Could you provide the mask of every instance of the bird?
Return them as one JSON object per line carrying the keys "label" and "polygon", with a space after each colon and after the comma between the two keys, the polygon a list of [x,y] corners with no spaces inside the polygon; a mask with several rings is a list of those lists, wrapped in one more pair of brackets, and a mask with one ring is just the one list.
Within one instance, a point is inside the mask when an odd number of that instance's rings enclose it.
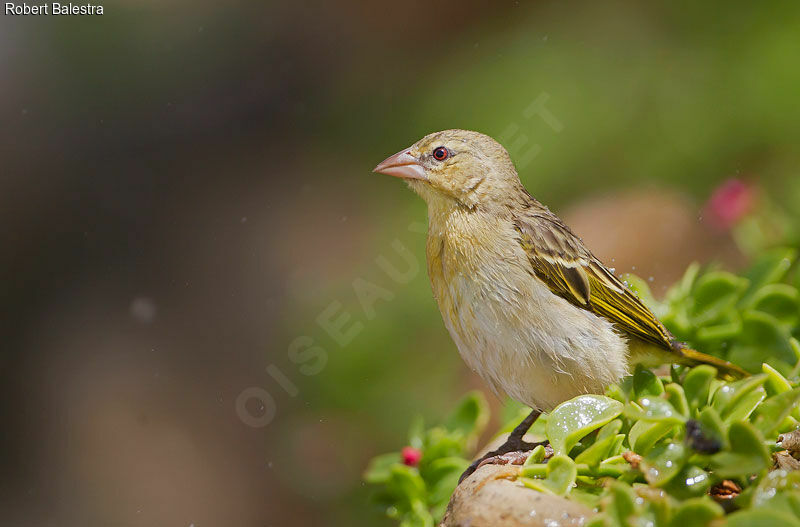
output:
{"label": "bird", "polygon": [[490,136],[469,130],[453,129],[431,133],[376,165],[374,172],[401,178],[427,203],[428,227],[426,246],[427,269],[432,290],[446,328],[465,363],[485,381],[498,396],[504,394],[532,408],[530,414],[511,432],[504,444],[474,461],[461,477],[461,482],[485,462],[504,463],[503,456],[525,452],[536,446],[522,439],[539,415],[580,394],[603,393],[606,387],[629,373],[633,364],[653,365],[668,362],[690,365],[710,364],[726,377],[743,377],[747,373],[734,364],[697,351],[678,341],[631,289],[603,264],[565,223],[526,190],[506,149]]}

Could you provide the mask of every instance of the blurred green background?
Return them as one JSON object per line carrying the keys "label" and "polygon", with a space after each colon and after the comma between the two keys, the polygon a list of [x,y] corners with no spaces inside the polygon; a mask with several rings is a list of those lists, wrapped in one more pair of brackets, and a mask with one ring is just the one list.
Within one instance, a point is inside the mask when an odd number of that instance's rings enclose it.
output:
{"label": "blurred green background", "polygon": [[[221,3],[171,1],[106,3],[103,17],[0,17],[0,239],[4,305],[0,367],[2,425],[0,515],[12,525],[388,525],[360,480],[369,457],[402,446],[412,416],[440,419],[467,388],[486,387],[464,367],[442,325],[427,282],[424,265],[425,205],[397,180],[370,173],[375,164],[433,130],[457,127],[479,130],[500,139],[509,149],[530,192],[565,218],[607,264],[649,279],[658,295],[694,260],[741,267],[755,248],[737,243],[737,232],[753,215],[774,238],[797,240],[789,222],[800,196],[800,66],[800,3],[727,2],[459,2]],[[734,222],[720,221],[708,196],[732,179],[745,187],[746,211]],[[537,100],[547,112],[530,112]]]}

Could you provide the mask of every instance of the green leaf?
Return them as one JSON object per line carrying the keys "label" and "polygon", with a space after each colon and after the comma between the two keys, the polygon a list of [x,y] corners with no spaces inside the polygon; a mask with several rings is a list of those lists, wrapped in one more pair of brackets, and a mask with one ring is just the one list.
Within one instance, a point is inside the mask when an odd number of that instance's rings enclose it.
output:
{"label": "green leaf", "polygon": [[754,509],[739,511],[728,516],[727,523],[727,527],[800,527],[800,521],[796,517],[781,511],[760,508]]}
{"label": "green leaf", "polygon": [[693,304],[691,314],[695,324],[700,325],[719,319],[722,314],[734,306],[749,285],[749,280],[724,271],[712,271],[702,276],[698,279],[692,292]]}
{"label": "green leaf", "polygon": [[678,475],[671,479],[664,487],[670,494],[680,499],[684,499],[705,496],[712,483],[709,473],[697,466],[689,464],[685,466]]}
{"label": "green leaf", "polygon": [[412,502],[409,511],[403,518],[399,525],[401,527],[433,527],[434,523],[434,520],[426,506],[424,501],[417,499]]}
{"label": "green leaf", "polygon": [[670,524],[671,527],[707,527],[715,520],[722,517],[725,514],[722,508],[707,497],[689,499],[682,503],[675,513]]}
{"label": "green leaf", "polygon": [[603,440],[607,437],[617,435],[621,431],[623,424],[620,419],[616,419],[611,421],[598,430],[597,437],[597,441]]}
{"label": "green leaf", "polygon": [[651,371],[642,367],[642,365],[638,365],[632,379],[632,384],[635,400],[647,396],[659,396],[664,393],[664,386],[660,379]]}
{"label": "green leaf", "polygon": [[457,486],[460,476],[463,472],[469,466],[470,462],[462,458],[454,457],[447,457],[434,460],[430,465],[424,476],[427,485],[430,489],[428,500],[432,505],[446,507],[450,497]]}
{"label": "green leaf", "polygon": [[761,434],[751,424],[744,422],[735,422],[729,426],[728,441],[731,450],[720,452],[712,456],[712,465],[715,469],[715,474],[720,477],[727,478],[752,475],[766,469],[770,463],[770,457]]}
{"label": "green leaf", "polygon": [[767,381],[767,376],[763,374],[748,377],[732,383],[727,383],[720,386],[714,394],[712,404],[715,409],[724,420],[733,410],[738,402],[745,396],[758,388]]}
{"label": "green leaf", "polygon": [[639,406],[629,404],[624,407],[624,412],[627,417],[644,421],[668,423],[673,425],[677,424],[681,424],[686,421],[686,417],[679,412],[665,399],[650,396],[639,399]]}
{"label": "green leaf", "polygon": [[693,411],[703,407],[708,403],[709,393],[712,381],[717,376],[717,369],[708,365],[701,365],[691,369],[686,375],[683,383],[683,387],[689,406]]}
{"label": "green leaf", "polygon": [[685,416],[690,416],[689,405],[683,388],[681,385],[674,383],[669,383],[664,388],[667,395],[667,401],[681,414]]}
{"label": "green leaf", "polygon": [[608,397],[597,395],[588,394],[576,397],[557,406],[549,416],[546,429],[546,435],[556,454],[568,454],[578,441],[590,432],[604,425],[622,413],[623,404]]}
{"label": "green leaf", "polygon": [[771,284],[763,287],[756,292],[752,301],[752,309],[769,314],[782,323],[788,326],[792,326],[796,325],[800,314],[800,294],[796,288],[786,284]]}
{"label": "green leaf", "polygon": [[395,464],[390,467],[390,476],[386,483],[387,492],[396,497],[401,504],[408,504],[409,509],[413,501],[418,500],[424,501],[426,497],[426,485],[422,478],[416,469],[400,464]]}
{"label": "green leaf", "polygon": [[761,403],[766,397],[766,392],[763,387],[759,387],[755,390],[746,394],[737,401],[729,410],[724,420],[727,423],[748,419],[753,412]]}
{"label": "green leaf", "polygon": [[791,385],[787,379],[771,366],[766,363],[762,363],[762,372],[767,375],[767,380],[765,386],[769,395],[773,395],[787,391],[791,389]]}
{"label": "green leaf", "polygon": [[393,452],[374,457],[370,462],[363,476],[366,482],[376,484],[386,482],[391,476],[391,467],[397,464],[401,464],[402,458],[400,452]]}
{"label": "green leaf", "polygon": [[556,455],[547,462],[547,475],[545,479],[520,478],[524,485],[530,488],[549,494],[563,496],[569,492],[574,484],[577,476],[577,469],[574,461],[569,457],[562,455]]}
{"label": "green leaf", "polygon": [[445,457],[433,460],[430,464],[423,479],[425,479],[427,483],[434,484],[454,473],[459,476],[471,463],[465,459],[460,457]]}
{"label": "green leaf", "polygon": [[775,498],[786,491],[796,491],[800,490],[800,471],[795,471],[773,470],[768,473],[766,477],[761,480],[754,492],[752,502],[752,507],[767,507],[774,508],[775,504]]}
{"label": "green leaf", "polygon": [[591,467],[598,466],[600,462],[613,455],[612,450],[615,446],[620,445],[625,437],[624,433],[613,436],[608,436],[602,439],[598,439],[595,443],[582,452],[575,458],[575,462],[579,464],[585,464]]}
{"label": "green leaf", "polygon": [[483,430],[488,421],[488,404],[482,392],[478,391],[471,391],[460,402],[455,411],[450,415],[445,424],[446,428],[452,431],[461,433],[464,437],[468,437],[472,435],[479,435]]}
{"label": "green leaf", "polygon": [[673,432],[679,427],[671,422],[650,422],[641,420],[634,423],[628,435],[629,444],[635,452],[645,456],[656,442],[668,434]]}
{"label": "green leaf", "polygon": [[730,340],[740,335],[743,329],[743,324],[740,316],[736,313],[730,313],[728,321],[718,324],[703,326],[697,329],[695,339],[700,343],[710,343]]}
{"label": "green leaf", "polygon": [[546,454],[546,448],[542,445],[537,445],[531,452],[524,464],[524,466],[528,466],[534,464],[540,464],[544,461]]}
{"label": "green leaf", "polygon": [[728,444],[727,439],[728,435],[727,430],[727,426],[713,407],[708,406],[699,413],[698,418],[699,422],[702,424],[704,434],[709,435],[714,439],[717,439],[723,447],[727,447]]}
{"label": "green leaf", "polygon": [[667,292],[665,296],[666,300],[671,303],[677,303],[689,296],[690,293],[700,270],[700,263],[694,262],[688,266],[680,281],[673,285]]}
{"label": "green leaf", "polygon": [[792,248],[779,248],[764,252],[744,275],[749,280],[750,284],[741,301],[741,306],[747,306],[757,291],[765,285],[780,281],[786,274],[795,259],[797,255],[797,250]]}
{"label": "green leaf", "polygon": [[768,437],[772,435],[783,422],[796,408],[800,400],[800,387],[791,390],[782,392],[768,399],[758,407],[753,423],[763,435]]}
{"label": "green leaf", "polygon": [[427,431],[424,442],[423,457],[421,463],[424,464],[430,460],[445,457],[462,455],[465,447],[465,439],[462,432],[452,433],[442,427],[434,427]]}
{"label": "green leaf", "polygon": [[730,351],[727,359],[751,371],[756,371],[760,369],[763,362],[768,362],[774,366],[795,364],[796,358],[789,341],[789,334],[778,319],[769,314],[758,311],[744,311],[742,318],[744,326],[742,334]]}
{"label": "green leaf", "polygon": [[794,337],[790,337],[789,341],[790,347],[795,358],[795,364],[788,376],[793,378],[797,376],[800,371],[800,342]]}
{"label": "green leaf", "polygon": [[633,491],[629,486],[618,481],[611,483],[609,495],[604,501],[605,505],[604,511],[610,520],[610,525],[617,527],[631,527],[635,524],[632,523],[636,510],[634,495]]}
{"label": "green leaf", "polygon": [[657,446],[644,456],[641,462],[641,469],[646,480],[652,485],[658,487],[662,486],[668,482],[678,474],[685,464],[688,457],[687,451],[682,443],[666,443]]}

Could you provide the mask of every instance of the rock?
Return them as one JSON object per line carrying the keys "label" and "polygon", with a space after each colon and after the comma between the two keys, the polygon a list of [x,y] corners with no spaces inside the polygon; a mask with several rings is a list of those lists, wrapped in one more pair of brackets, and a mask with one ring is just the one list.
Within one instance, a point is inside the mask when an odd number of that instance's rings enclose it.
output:
{"label": "rock", "polygon": [[585,506],[561,497],[544,494],[525,487],[510,479],[504,479],[503,476],[512,476],[519,472],[519,467],[492,465],[484,465],[457,487],[452,496],[440,527],[516,527],[520,526],[533,527],[577,527],[583,525],[593,512]]}

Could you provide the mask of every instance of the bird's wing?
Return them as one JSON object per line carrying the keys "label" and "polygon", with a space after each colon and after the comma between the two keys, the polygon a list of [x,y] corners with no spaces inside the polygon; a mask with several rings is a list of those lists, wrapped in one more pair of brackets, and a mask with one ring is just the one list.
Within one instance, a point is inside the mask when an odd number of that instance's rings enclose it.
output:
{"label": "bird's wing", "polygon": [[553,292],[577,306],[588,310],[609,320],[626,333],[652,343],[664,349],[675,350],[674,338],[634,293],[585,248],[580,239],[571,232],[569,228],[554,215],[545,209],[515,217],[515,226],[520,235],[519,241],[526,252],[535,273]]}

